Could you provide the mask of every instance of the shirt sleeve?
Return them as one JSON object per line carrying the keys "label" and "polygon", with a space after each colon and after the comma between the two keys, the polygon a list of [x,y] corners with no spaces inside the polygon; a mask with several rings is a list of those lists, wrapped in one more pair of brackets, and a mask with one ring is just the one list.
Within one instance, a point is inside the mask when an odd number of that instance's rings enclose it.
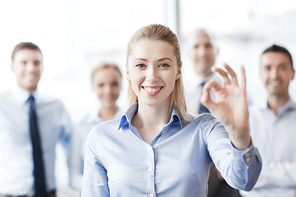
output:
{"label": "shirt sleeve", "polygon": [[71,137],[70,144],[69,161],[70,185],[72,189],[79,191],[81,191],[82,185],[83,166],[83,162],[81,153],[82,145],[83,145],[81,141],[86,139],[82,136],[83,131],[80,126],[81,125],[76,125],[73,133]]}
{"label": "shirt sleeve", "polygon": [[62,124],[60,136],[60,141],[62,145],[65,150],[68,159],[68,153],[70,141],[70,139],[73,129],[72,123],[70,117],[68,113],[62,104],[61,111],[61,118]]}
{"label": "shirt sleeve", "polygon": [[103,165],[102,164],[99,159],[97,150],[96,145],[98,143],[95,130],[93,129],[88,136],[87,140],[85,153],[84,168],[83,182],[82,189],[82,197],[94,197],[98,196],[103,197],[110,197],[108,183],[107,172]]}
{"label": "shirt sleeve", "polygon": [[262,163],[261,158],[257,149],[251,144],[249,148],[242,151],[235,148],[230,141],[227,131],[224,129],[223,125],[214,118],[208,116],[204,122],[204,127],[205,131],[204,135],[205,141],[207,145],[210,157],[223,177],[229,185],[237,189],[246,191],[250,191],[254,186],[259,176],[262,167]]}
{"label": "shirt sleeve", "polygon": [[263,165],[261,174],[256,185],[256,188],[279,187],[296,187],[296,176],[295,178],[296,170],[296,162],[272,162]]}
{"label": "shirt sleeve", "polygon": [[60,130],[61,128],[60,134],[59,141],[63,148],[65,155],[64,153],[67,162],[68,172],[69,175],[70,173],[70,160],[69,155],[70,139],[72,132],[73,129],[71,120],[69,115],[62,103],[60,102],[60,123]]}

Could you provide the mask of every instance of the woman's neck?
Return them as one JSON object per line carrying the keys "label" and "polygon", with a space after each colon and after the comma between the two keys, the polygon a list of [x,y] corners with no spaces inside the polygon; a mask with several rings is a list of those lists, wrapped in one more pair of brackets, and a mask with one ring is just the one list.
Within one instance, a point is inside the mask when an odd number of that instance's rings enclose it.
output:
{"label": "woman's neck", "polygon": [[110,120],[113,119],[113,118],[115,115],[117,111],[118,107],[115,105],[111,106],[104,107],[106,106],[101,106],[99,111],[99,115],[102,119],[106,121],[106,120]]}
{"label": "woman's neck", "polygon": [[166,124],[169,122],[171,114],[171,110],[170,110],[168,105],[164,105],[160,104],[156,106],[141,105],[139,101],[138,107],[138,111],[133,118],[132,123],[133,126],[135,126],[144,140],[145,141],[150,144],[151,142]]}

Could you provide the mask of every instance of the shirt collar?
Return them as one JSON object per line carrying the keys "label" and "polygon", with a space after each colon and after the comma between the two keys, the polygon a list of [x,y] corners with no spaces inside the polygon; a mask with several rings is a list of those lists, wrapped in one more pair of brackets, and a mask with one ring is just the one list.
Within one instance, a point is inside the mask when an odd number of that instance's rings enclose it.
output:
{"label": "shirt collar", "polygon": [[171,116],[170,123],[173,122],[174,122],[180,126],[180,130],[181,129],[183,128],[183,123],[180,117],[176,108],[174,106],[172,112]]}
{"label": "shirt collar", "polygon": [[[285,111],[290,109],[292,110],[296,110],[296,104],[289,98],[284,105],[280,108],[278,112],[279,112],[279,114]],[[264,102],[260,105],[260,109],[263,110],[271,109],[268,106],[268,104],[266,100],[265,102]]]}
{"label": "shirt collar", "polygon": [[[22,105],[25,105],[30,95],[30,93],[18,85],[13,89],[13,93],[15,94],[15,97],[18,103]],[[35,103],[39,102],[38,101],[38,93],[36,89],[31,95],[34,96],[35,100]]]}
{"label": "shirt collar", "polygon": [[135,113],[137,112],[138,108],[138,104],[137,102],[133,104],[132,104],[125,113],[120,119],[120,123],[118,129],[118,130],[122,128],[122,127],[126,125],[130,125],[131,123],[131,121]]}
{"label": "shirt collar", "polygon": [[85,122],[87,122],[89,124],[93,123],[97,123],[102,122],[102,120],[99,116],[99,110],[97,109],[95,110],[93,110],[85,120]]}
{"label": "shirt collar", "polygon": [[295,110],[296,108],[296,104],[289,98],[285,104],[279,109],[279,113],[281,113],[287,110]]}
{"label": "shirt collar", "polygon": [[[125,126],[127,126],[131,125],[131,122],[133,117],[138,110],[138,102],[136,102],[128,108],[128,109],[125,113],[120,119],[120,121],[119,125],[118,130]],[[182,121],[179,115],[177,110],[173,107],[169,124],[174,123],[179,125],[180,129],[184,128],[183,127]]]}

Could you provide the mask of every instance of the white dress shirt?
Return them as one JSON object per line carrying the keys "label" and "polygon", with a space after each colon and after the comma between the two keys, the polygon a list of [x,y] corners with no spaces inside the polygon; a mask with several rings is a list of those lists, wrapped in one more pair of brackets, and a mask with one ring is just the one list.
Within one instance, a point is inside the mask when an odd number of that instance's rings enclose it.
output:
{"label": "white dress shirt", "polygon": [[[69,168],[70,174],[70,185],[72,189],[79,191],[81,191],[82,185],[83,172],[84,164],[83,166],[84,161],[84,157],[86,140],[88,133],[97,125],[103,122],[104,121],[99,115],[99,110],[95,110],[95,111],[89,114],[79,123],[75,125],[74,130],[74,131],[71,138],[70,155],[70,161],[69,165],[70,169]],[[112,119],[119,118],[122,116],[124,112],[118,107],[118,109],[116,113]]]}
{"label": "white dress shirt", "polygon": [[[188,113],[189,113],[192,115],[197,116],[199,112],[200,102],[201,95],[202,91],[202,88],[201,83],[208,82],[206,81],[214,80],[218,82],[221,86],[223,85],[221,77],[216,73],[212,73],[212,74],[205,78],[202,77],[196,73],[194,73],[194,77],[189,79],[191,80],[190,81],[186,81],[185,84],[185,92],[187,109]],[[211,99],[215,102],[216,101],[214,92],[212,89],[209,91]]]}
{"label": "white dress shirt", "polygon": [[296,153],[294,152],[296,149],[296,105],[290,98],[280,109],[277,116],[265,103],[261,106],[252,106],[250,110],[250,129],[253,142],[258,148],[263,161],[262,171],[256,184],[253,190],[246,195],[250,197],[296,197]]}
{"label": "white dress shirt", "polygon": [[[19,87],[16,88],[0,93],[0,194],[13,195],[31,195],[35,194],[33,169],[34,169],[33,155],[29,126],[29,103],[26,102],[30,93]],[[61,101],[45,95],[41,94],[36,90],[32,95],[34,96],[38,121],[39,131],[45,171],[47,190],[50,191],[56,189],[56,184],[54,175],[55,167],[55,147],[58,140],[60,139],[64,146],[66,147],[68,143],[71,131],[72,130],[69,117]]]}

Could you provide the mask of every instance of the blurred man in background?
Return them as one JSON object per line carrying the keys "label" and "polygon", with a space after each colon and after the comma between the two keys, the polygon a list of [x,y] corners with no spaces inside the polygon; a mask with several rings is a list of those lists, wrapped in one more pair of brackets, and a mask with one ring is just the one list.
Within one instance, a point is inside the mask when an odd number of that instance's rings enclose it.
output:
{"label": "blurred man in background", "polygon": [[257,182],[253,190],[247,194],[247,196],[254,197],[267,197],[271,196],[292,197],[296,197],[296,155],[294,151],[296,147],[296,105],[291,99],[289,95],[289,84],[294,78],[295,72],[293,65],[292,57],[288,50],[283,47],[277,45],[273,45],[267,48],[261,55],[260,68],[260,77],[267,91],[267,100],[261,105],[250,107],[250,128],[252,140],[259,150],[262,158],[263,164],[261,173]]}
{"label": "blurred man in background", "polygon": [[56,197],[56,184],[54,175],[55,167],[55,150],[56,144],[60,139],[64,146],[67,147],[71,131],[71,126],[69,117],[61,101],[51,97],[42,94],[37,91],[37,87],[43,70],[43,56],[39,47],[33,43],[27,42],[22,42],[15,47],[12,53],[12,59],[11,68],[15,75],[17,82],[17,86],[10,90],[0,93],[0,195],[2,197],[32,196],[41,197]]}
{"label": "blurred man in background", "polygon": [[[204,112],[209,112],[205,107],[200,104],[200,100],[203,87],[206,82],[212,80],[216,80],[222,86],[222,81],[219,75],[211,71],[211,68],[214,66],[219,50],[215,42],[215,37],[210,33],[206,30],[202,29],[198,29],[192,34],[189,40],[189,46],[188,55],[192,63],[195,72],[194,77],[186,87],[185,91],[186,93],[186,100],[188,108],[188,112],[193,115],[197,115]],[[212,90],[210,93],[211,99],[215,100],[215,96]]]}
{"label": "blurred man in background", "polygon": [[[216,38],[207,30],[203,29],[199,29],[194,31],[189,40],[189,46],[188,55],[194,67],[194,77],[185,87],[187,107],[188,112],[193,115],[197,115],[203,113],[209,113],[209,110],[200,103],[201,96],[203,87],[206,82],[212,80],[216,81],[222,86],[222,81],[219,75],[211,71],[211,68],[214,66],[219,50],[216,44]],[[227,184],[214,165],[210,169],[208,197],[239,197],[240,195],[238,190],[234,189]],[[214,92],[210,89],[210,96],[213,101],[216,101],[215,97]]]}

